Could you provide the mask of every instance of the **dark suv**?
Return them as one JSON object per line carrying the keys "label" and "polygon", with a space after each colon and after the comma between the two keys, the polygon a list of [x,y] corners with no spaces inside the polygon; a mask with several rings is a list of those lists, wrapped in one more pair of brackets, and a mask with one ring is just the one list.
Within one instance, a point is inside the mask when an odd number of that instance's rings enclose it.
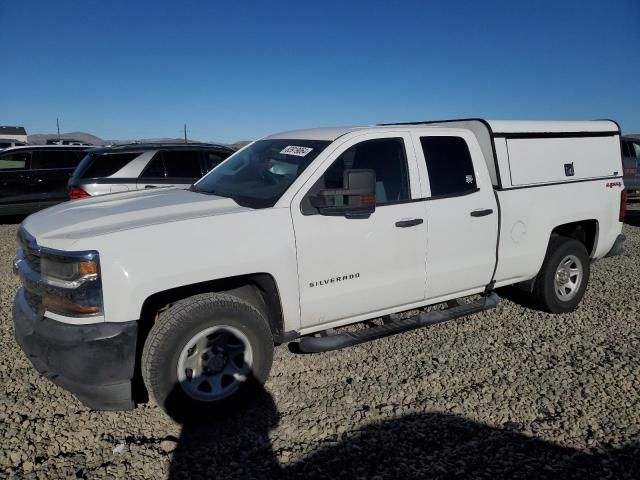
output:
{"label": "dark suv", "polygon": [[87,147],[67,146],[24,146],[10,148],[0,151],[0,215],[14,215],[27,214],[52,205],[68,200],[67,185],[69,179],[85,154]]}
{"label": "dark suv", "polygon": [[625,188],[628,190],[640,190],[640,137],[622,136],[621,141],[624,170],[624,178]]}
{"label": "dark suv", "polygon": [[211,144],[131,144],[118,146],[90,149],[69,182],[69,191],[71,199],[76,199],[109,193],[164,187],[180,187],[187,188],[233,153],[232,149],[221,145]]}

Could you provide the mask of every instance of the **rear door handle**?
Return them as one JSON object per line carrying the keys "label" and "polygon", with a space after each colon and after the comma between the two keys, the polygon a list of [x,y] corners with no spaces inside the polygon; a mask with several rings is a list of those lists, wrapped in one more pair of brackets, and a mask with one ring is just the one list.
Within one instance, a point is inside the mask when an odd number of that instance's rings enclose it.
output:
{"label": "rear door handle", "polygon": [[145,187],[143,188],[147,189],[158,188],[154,185],[145,185]]}
{"label": "rear door handle", "polygon": [[473,217],[481,217],[489,215],[493,213],[493,209],[476,209],[478,210],[474,210],[469,214]]}
{"label": "rear door handle", "polygon": [[406,228],[416,226],[422,224],[424,220],[420,218],[415,218],[417,219],[403,220],[399,221],[395,223],[395,226],[399,228]]}

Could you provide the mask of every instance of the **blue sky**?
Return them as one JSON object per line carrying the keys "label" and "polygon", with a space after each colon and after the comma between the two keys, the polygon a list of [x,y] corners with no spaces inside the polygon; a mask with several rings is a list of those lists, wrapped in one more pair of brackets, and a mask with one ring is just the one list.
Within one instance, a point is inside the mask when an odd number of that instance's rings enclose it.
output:
{"label": "blue sky", "polygon": [[30,133],[54,132],[56,117],[60,117],[63,131],[85,131],[110,139],[181,136],[183,122],[188,124],[190,138],[230,142],[293,128],[464,117],[523,119],[572,119],[615,118],[626,132],[640,132],[640,0],[580,1],[373,1],[176,1],[61,1],[0,0],[0,40],[4,68],[0,78],[0,125],[24,125]]}

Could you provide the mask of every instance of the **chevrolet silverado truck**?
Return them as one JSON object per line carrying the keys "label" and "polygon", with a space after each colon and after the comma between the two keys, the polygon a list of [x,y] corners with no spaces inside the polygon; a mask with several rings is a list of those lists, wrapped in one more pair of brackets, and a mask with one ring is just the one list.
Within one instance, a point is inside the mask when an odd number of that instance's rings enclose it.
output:
{"label": "chevrolet silverado truck", "polygon": [[[13,269],[23,283],[15,298],[13,311],[16,339],[36,369],[95,409],[127,409],[152,397],[167,412],[217,408],[235,401],[268,376],[275,345],[296,341],[300,352],[324,352],[491,309],[500,301],[495,289],[513,284],[527,292],[540,308],[559,314],[576,310],[587,287],[592,261],[621,252],[624,208],[620,132],[616,122],[490,121],[473,119],[293,131],[266,136],[234,154],[189,188],[128,192],[65,203],[27,217],[19,229],[19,246]],[[340,328],[361,322],[359,328]]]}

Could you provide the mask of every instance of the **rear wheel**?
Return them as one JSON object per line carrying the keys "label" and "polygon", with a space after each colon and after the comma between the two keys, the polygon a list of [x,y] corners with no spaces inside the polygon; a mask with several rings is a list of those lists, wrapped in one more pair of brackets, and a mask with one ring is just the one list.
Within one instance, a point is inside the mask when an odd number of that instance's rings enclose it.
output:
{"label": "rear wheel", "polygon": [[575,310],[581,301],[587,286],[590,273],[590,263],[588,254],[584,246],[581,242],[567,237],[553,236],[550,241],[542,267],[534,283],[533,296],[540,307],[552,313],[565,313]]}
{"label": "rear wheel", "polygon": [[149,393],[164,410],[176,419],[185,419],[192,414],[201,414],[203,410],[219,409],[231,402],[237,403],[252,387],[265,381],[270,370],[273,352],[273,338],[266,320],[258,310],[243,300],[228,294],[208,293],[187,298],[176,303],[168,310],[162,313],[151,330],[144,346],[142,358],[142,375]]}

